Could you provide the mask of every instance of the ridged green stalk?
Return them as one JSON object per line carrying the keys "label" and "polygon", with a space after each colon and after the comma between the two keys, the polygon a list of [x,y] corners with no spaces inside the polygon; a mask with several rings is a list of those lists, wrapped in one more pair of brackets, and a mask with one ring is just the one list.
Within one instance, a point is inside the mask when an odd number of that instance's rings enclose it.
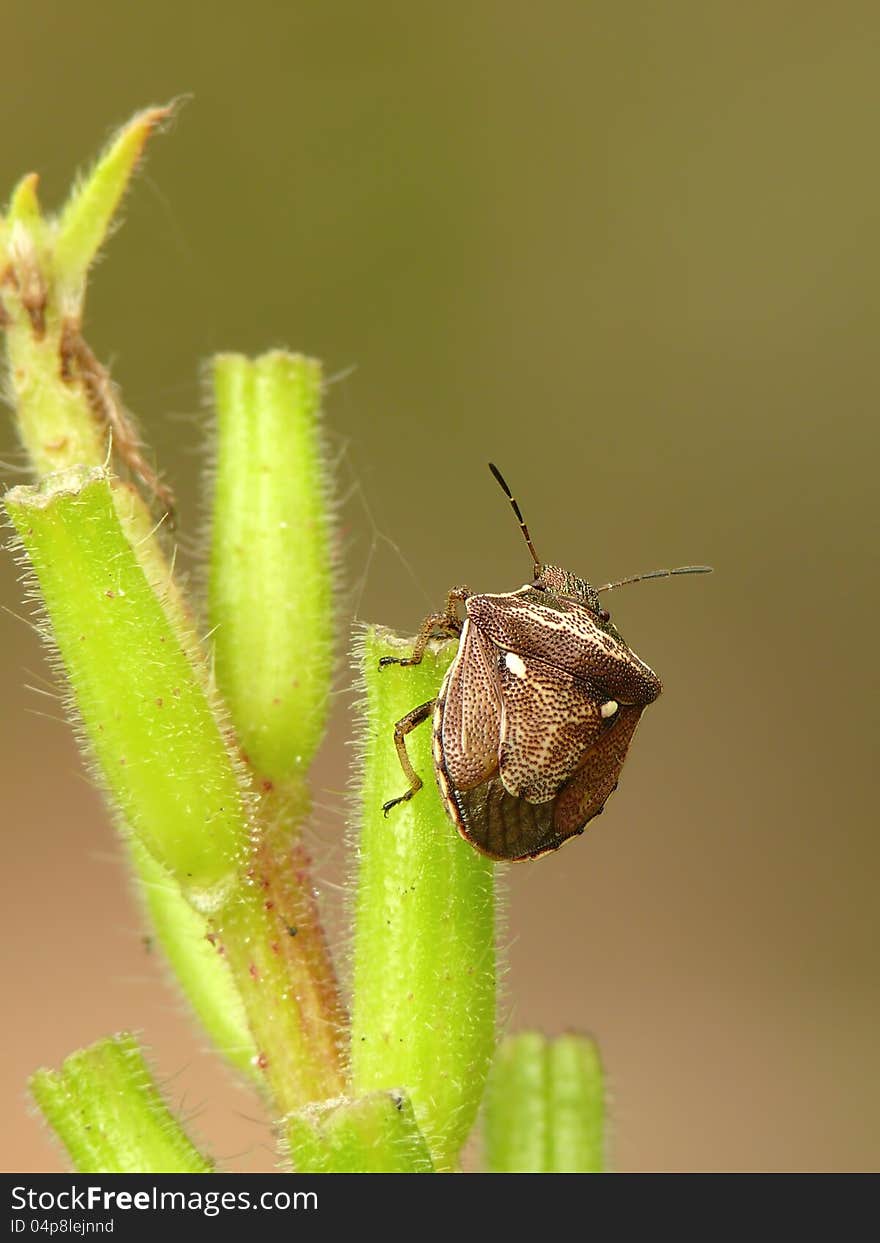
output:
{"label": "ridged green stalk", "polygon": [[477,1111],[495,1045],[495,962],[493,865],[459,837],[442,804],[433,778],[430,723],[422,726],[408,737],[409,753],[425,784],[417,796],[383,816],[382,805],[406,787],[392,740],[393,723],[416,705],[435,697],[456,645],[431,645],[420,666],[378,668],[379,657],[408,651],[412,644],[376,628],[366,633],[359,654],[365,693],[359,853],[354,941],[351,1060],[354,1095],[403,1085],[411,1096],[417,1120],[439,1169],[453,1169]]}
{"label": "ridged green stalk", "polygon": [[216,357],[213,371],[217,424],[216,468],[212,522],[210,605],[217,682],[232,715],[242,745],[259,780],[284,785],[307,771],[325,729],[334,663],[333,574],[329,496],[320,431],[321,369],[314,360],[276,350],[253,360],[233,354]]}
{"label": "ridged green stalk", "polygon": [[249,820],[233,765],[207,696],[119,523],[109,478],[100,470],[74,469],[49,477],[40,488],[15,488],[4,501],[35,573],[87,743],[102,782],[125,827],[173,877],[192,904],[206,914],[223,904],[249,851]]}
{"label": "ridged green stalk", "polygon": [[581,1173],[602,1172],[605,1167],[605,1094],[603,1073],[596,1044],[589,1038],[570,1034],[551,1041],[538,1033],[526,1032],[507,1038],[498,1049],[490,1078],[485,1100],[484,1135],[487,1168],[493,1173]]}
{"label": "ridged green stalk", "polygon": [[135,1037],[127,1033],[103,1040],[66,1058],[59,1071],[41,1069],[30,1079],[30,1089],[43,1114],[67,1150],[74,1169],[80,1173],[212,1173],[212,1163],[198,1151],[169,1110],[151,1076]]}
{"label": "ridged green stalk", "polygon": [[[112,500],[111,483],[101,470],[72,470],[48,478],[40,489],[18,488],[7,494],[6,505],[35,573],[76,708],[100,778],[126,829],[178,887],[198,913],[209,918],[208,932],[222,971],[230,970],[245,1008],[257,1055],[254,1065],[283,1113],[342,1090],[338,1037],[323,1008],[321,985],[313,983],[298,949],[293,957],[273,907],[271,868],[265,876],[260,845],[252,843],[250,811],[209,700],[123,532]],[[195,946],[177,957],[190,974]],[[209,985],[211,1009],[219,998],[220,976]],[[312,930],[303,912],[303,942],[308,943]],[[240,1061],[241,1043],[226,1049]]]}
{"label": "ridged green stalk", "polygon": [[[261,964],[251,963],[242,987],[271,993],[273,976],[298,1009],[297,1028],[267,1026],[265,1040],[255,1031],[269,1079],[281,1056],[289,1062],[279,1102],[285,1109],[343,1091],[343,1031],[346,1018],[314,896],[309,861],[298,837],[311,809],[306,773],[325,729],[333,675],[333,557],[330,540],[330,498],[319,427],[321,381],[318,363],[276,350],[254,360],[236,354],[216,357],[213,369],[217,423],[209,594],[215,674],[255,788],[253,882],[262,892],[271,951]],[[229,962],[240,952],[239,937],[231,935],[230,917],[238,929],[253,917],[243,908],[228,911],[219,930]],[[286,1025],[290,1016],[278,1011],[274,1019]]]}
{"label": "ridged green stalk", "polygon": [[228,903],[214,916],[211,940],[229,966],[240,992],[258,1052],[255,1065],[266,1085],[277,1116],[293,1112],[310,1103],[339,1095],[344,1085],[339,1045],[340,1033],[329,1018],[321,982],[314,980],[302,958],[289,956],[290,943],[298,938],[279,928],[274,909],[256,875],[230,895]]}
{"label": "ridged green stalk", "polygon": [[356,1100],[341,1099],[322,1102],[284,1120],[284,1128],[289,1156],[294,1169],[303,1173],[432,1173],[434,1168],[426,1143],[418,1128],[410,1101],[405,1092],[377,1092]]}
{"label": "ridged green stalk", "polygon": [[245,1009],[226,960],[209,939],[213,935],[211,926],[202,914],[194,909],[185,898],[174,880],[137,839],[133,837],[128,842],[133,864],[140,881],[139,888],[149,914],[149,922],[165,953],[181,987],[185,999],[211,1037],[216,1047],[237,1070],[257,1083],[262,1083],[264,1077],[258,1067],[258,1051],[249,1027]]}

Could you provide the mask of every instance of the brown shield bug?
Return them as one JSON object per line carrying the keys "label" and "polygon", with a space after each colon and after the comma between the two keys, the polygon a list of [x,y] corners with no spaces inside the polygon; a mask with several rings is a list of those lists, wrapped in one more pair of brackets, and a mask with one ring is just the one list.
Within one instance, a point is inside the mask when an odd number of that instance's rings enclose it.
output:
{"label": "brown shield bug", "polygon": [[[490,463],[491,471],[509,499],[534,562],[533,582],[505,594],[473,594],[463,586],[450,590],[444,611],[426,618],[409,658],[383,657],[379,666],[418,664],[431,637],[459,637],[459,646],[436,699],[418,706],[395,724],[394,738],[401,766],[411,785],[403,795],[384,804],[384,813],[416,794],[423,784],[407,754],[405,736],[432,715],[434,770],[443,801],[460,834],[480,852],[496,860],[518,861],[538,858],[583,832],[615,789],[633,735],[644,708],[660,696],[660,679],[624,642],[601,603],[599,594],[643,579],[710,572],[711,566],[689,566],[655,571],[595,587],[563,568],[540,563],[517,502],[496,466]],[[465,620],[458,618],[458,605],[464,605]]]}

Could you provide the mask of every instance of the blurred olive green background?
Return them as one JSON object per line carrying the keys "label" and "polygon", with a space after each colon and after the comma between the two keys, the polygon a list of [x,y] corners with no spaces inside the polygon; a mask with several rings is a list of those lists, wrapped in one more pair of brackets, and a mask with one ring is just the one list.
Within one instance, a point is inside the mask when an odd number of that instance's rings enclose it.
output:
{"label": "blurred olive green background", "polygon": [[[507,1023],[597,1033],[611,1080],[615,1163],[621,1170],[878,1168],[878,1032],[874,550],[878,383],[880,10],[872,3],[281,3],[33,5],[7,0],[2,12],[2,186],[36,167],[45,203],[58,203],[72,175],[135,108],[191,93],[171,131],[156,141],[90,293],[87,329],[179,492],[183,549],[191,566],[199,543],[200,455],[207,435],[199,366],[213,351],[289,345],[325,360],[329,438],[340,464],[347,614],[412,630],[452,583],[503,591],[529,577],[529,558],[485,461],[498,460],[521,499],[540,554],[598,581],[688,560],[714,563],[715,576],[631,587],[608,599],[626,639],[664,677],[665,696],[646,713],[618,794],[584,840],[537,864],[506,869]],[[9,554],[0,563],[2,671],[3,927],[6,991],[3,1169],[61,1169],[61,1159],[27,1108],[25,1074],[118,1027],[142,1029],[170,1094],[223,1161],[241,1168],[272,1168],[270,1135],[255,1103],[208,1056],[144,941],[107,816],[81,767],[35,635],[20,619],[22,590]],[[350,758],[348,700],[343,693],[319,769],[315,849],[331,906],[345,872],[341,825]],[[7,418],[0,457],[20,461]]]}

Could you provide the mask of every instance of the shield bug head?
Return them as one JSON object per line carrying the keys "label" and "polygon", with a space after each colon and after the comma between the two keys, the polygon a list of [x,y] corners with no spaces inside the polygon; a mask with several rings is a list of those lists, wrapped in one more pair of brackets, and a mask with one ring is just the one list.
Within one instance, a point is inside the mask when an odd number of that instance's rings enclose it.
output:
{"label": "shield bug head", "polygon": [[415,708],[395,725],[395,745],[410,788],[384,805],[385,812],[416,794],[423,784],[407,755],[405,735],[430,716],[433,721],[433,755],[436,780],[448,813],[462,836],[483,853],[497,860],[516,861],[541,857],[583,831],[615,789],[641,712],[662,692],[659,678],[623,641],[599,598],[602,593],[641,579],[708,571],[710,567],[692,566],[655,571],[595,587],[566,569],[540,562],[517,501],[497,468],[489,467],[510,501],[533,560],[533,582],[505,594],[476,594],[461,586],[449,591],[445,610],[425,619],[410,658],[383,658],[381,665],[419,663],[430,637],[458,636],[459,646],[436,699]]}

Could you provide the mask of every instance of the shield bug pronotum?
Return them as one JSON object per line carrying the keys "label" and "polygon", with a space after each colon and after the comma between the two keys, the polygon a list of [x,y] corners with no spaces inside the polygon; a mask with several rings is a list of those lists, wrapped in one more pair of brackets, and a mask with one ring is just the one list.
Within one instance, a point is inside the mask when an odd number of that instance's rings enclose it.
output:
{"label": "shield bug pronotum", "polygon": [[[444,611],[426,618],[409,658],[383,657],[379,666],[418,664],[431,637],[459,637],[459,646],[436,699],[418,706],[395,724],[394,739],[401,765],[410,785],[404,794],[384,804],[384,813],[416,794],[423,784],[406,751],[405,736],[430,716],[433,720],[433,755],[435,775],[443,801],[460,834],[478,850],[492,859],[514,861],[538,858],[583,832],[615,789],[634,732],[644,708],[658,697],[663,687],[655,674],[624,642],[601,603],[600,594],[643,579],[710,572],[711,567],[691,566],[655,571],[595,587],[563,568],[540,563],[518,504],[496,466],[489,467],[511,503],[534,563],[534,581],[506,594],[473,594],[463,586],[450,590]],[[457,606],[464,605],[465,620],[458,618]]]}

